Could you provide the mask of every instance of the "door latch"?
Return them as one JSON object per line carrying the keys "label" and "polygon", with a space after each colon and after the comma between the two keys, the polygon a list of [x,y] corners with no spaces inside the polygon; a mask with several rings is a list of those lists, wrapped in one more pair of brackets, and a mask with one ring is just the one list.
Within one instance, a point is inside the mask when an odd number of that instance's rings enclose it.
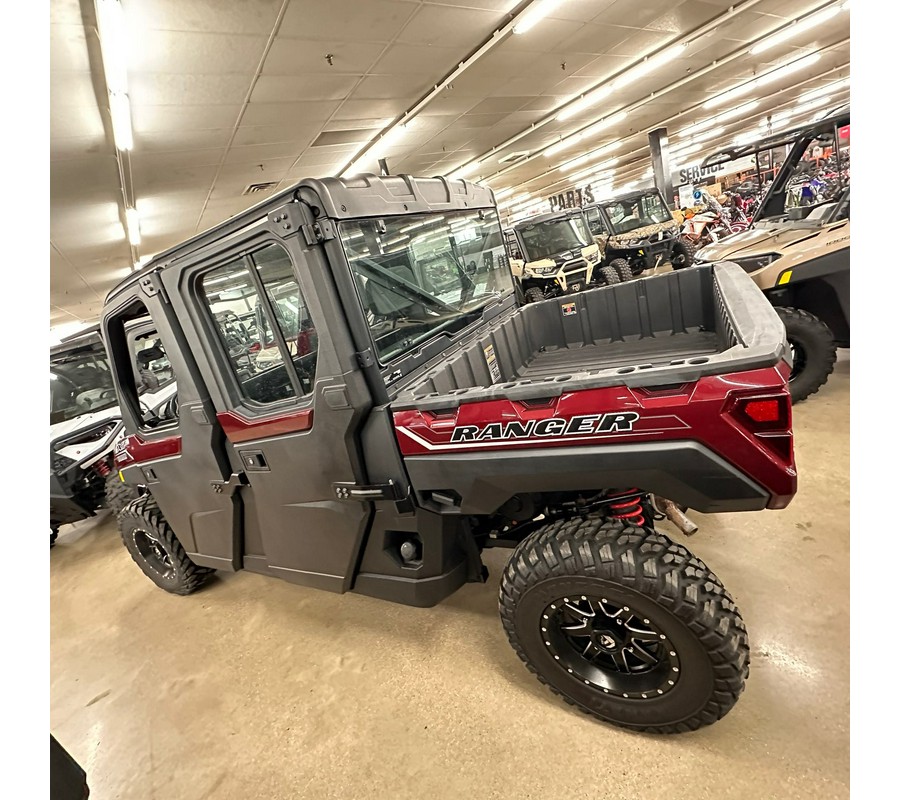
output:
{"label": "door latch", "polygon": [[226,480],[215,480],[210,482],[215,494],[224,494],[231,496],[239,489],[243,486],[248,484],[245,473],[241,472],[237,473],[232,473],[230,477]]}

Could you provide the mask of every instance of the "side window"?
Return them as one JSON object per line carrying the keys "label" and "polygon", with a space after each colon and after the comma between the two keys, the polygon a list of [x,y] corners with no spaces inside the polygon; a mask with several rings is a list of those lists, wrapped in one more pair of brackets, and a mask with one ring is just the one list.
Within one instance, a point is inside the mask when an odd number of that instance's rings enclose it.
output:
{"label": "side window", "polygon": [[201,277],[201,289],[210,310],[214,326],[244,398],[256,404],[268,404],[291,399],[310,393],[314,383],[318,344],[317,335],[293,272],[288,254],[278,245],[270,245],[257,252],[248,260],[235,261],[207,272]]}
{"label": "side window", "polygon": [[167,350],[149,315],[149,310],[140,300],[136,299],[110,322],[106,331],[108,346],[121,393],[118,399],[123,408],[129,407],[136,418],[136,424],[141,430],[148,431],[175,425],[178,419],[177,388],[173,368],[167,355]]}

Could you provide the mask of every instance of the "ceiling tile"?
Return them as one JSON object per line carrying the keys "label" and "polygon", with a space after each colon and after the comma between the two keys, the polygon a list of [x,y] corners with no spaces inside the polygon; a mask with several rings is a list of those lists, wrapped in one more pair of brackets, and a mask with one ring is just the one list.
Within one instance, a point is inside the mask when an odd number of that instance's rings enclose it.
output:
{"label": "ceiling tile", "polygon": [[[383,43],[375,43],[311,40],[278,36],[274,42],[265,62],[264,73],[268,75],[279,75],[340,74],[363,75],[371,69],[386,47]],[[328,63],[325,55],[332,55],[332,64]]]}
{"label": "ceiling tile", "polygon": [[241,125],[283,125],[294,124],[300,126],[327,120],[340,106],[339,101],[315,101],[311,100],[294,102],[281,101],[271,102],[263,102],[251,99],[241,120]]}
{"label": "ceiling tile", "polygon": [[90,65],[84,29],[79,20],[79,24],[55,24],[50,26],[50,71],[77,71],[89,73]]}
{"label": "ceiling tile", "polygon": [[[426,6],[421,7],[412,19],[404,28],[398,38],[398,42],[420,45],[460,45],[469,51],[474,50],[481,41],[490,36],[502,19],[497,13],[493,12],[445,6]],[[467,52],[463,51],[459,55],[460,60]]]}
{"label": "ceiling tile", "polygon": [[128,64],[130,77],[151,73],[198,75],[252,74],[257,68],[266,43],[265,36],[216,34],[185,31],[142,30],[134,32],[137,40],[133,42],[130,50]]}
{"label": "ceiling tile", "polygon": [[234,105],[243,103],[250,85],[252,75],[244,74],[178,74],[145,73],[129,76],[129,94],[133,107],[152,105],[180,106],[185,105]]}
{"label": "ceiling tile", "polygon": [[335,75],[279,76],[261,75],[253,90],[251,101],[260,103],[273,102],[293,102],[316,100],[341,100],[348,96],[359,80],[356,76]]}
{"label": "ceiling tile", "polygon": [[245,0],[225,2],[221,0],[192,0],[188,2],[181,0],[142,0],[138,3],[129,3],[127,7],[127,17],[130,27],[139,31],[147,29],[189,31],[210,33],[269,34],[274,24],[283,0]]}
{"label": "ceiling tile", "polygon": [[377,41],[388,42],[393,39],[416,10],[417,4],[395,0],[329,0],[325,2],[318,0],[293,0],[288,7],[281,28],[281,33],[286,36],[308,38],[312,33],[317,40],[331,40],[373,42]]}
{"label": "ceiling tile", "polygon": [[145,132],[161,132],[165,133],[225,128],[231,130],[237,121],[241,105],[152,105],[142,104],[132,107],[132,122],[136,137]]}

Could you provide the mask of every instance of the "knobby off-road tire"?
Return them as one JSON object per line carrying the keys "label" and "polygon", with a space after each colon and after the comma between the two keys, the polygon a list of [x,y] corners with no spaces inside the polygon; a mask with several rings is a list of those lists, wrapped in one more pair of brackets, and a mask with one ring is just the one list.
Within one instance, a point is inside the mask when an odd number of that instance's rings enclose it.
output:
{"label": "knobby off-road tire", "polygon": [[626,259],[615,259],[609,263],[608,268],[615,270],[621,282],[625,282],[633,279],[634,277],[633,271]]}
{"label": "knobby off-road tire", "polygon": [[159,587],[174,594],[187,595],[199,589],[214,570],[196,565],[189,558],[172,530],[162,515],[154,498],[148,495],[130,502],[119,516],[119,527],[123,542],[137,565]]}
{"label": "knobby off-road tire", "polygon": [[817,391],[826,381],[833,370],[837,355],[836,346],[831,332],[827,325],[813,315],[803,310],[786,307],[777,307],[776,311],[785,326],[788,341],[792,349],[794,362],[789,381],[789,390],[793,403],[798,403]]}
{"label": "knobby off-road tire", "polygon": [[525,303],[538,302],[542,301],[546,299],[543,290],[538,287],[534,286],[529,288],[525,291]]}
{"label": "knobby off-road tire", "polygon": [[694,262],[694,258],[696,250],[696,244],[690,240],[681,236],[673,245],[671,262],[673,270],[676,270],[692,266]]}
{"label": "knobby off-road tire", "polygon": [[[687,732],[715,722],[732,708],[742,691],[749,672],[749,646],[745,626],[735,603],[714,574],[686,549],[661,534],[596,517],[555,520],[529,536],[515,549],[500,582],[500,615],[513,649],[536,676],[569,703],[601,719],[626,728],[656,733]],[[634,652],[624,652],[629,646],[657,659],[657,665],[642,672]],[[615,668],[624,660],[635,672]],[[586,634],[573,633],[584,622]],[[593,662],[580,654],[583,645]]]}
{"label": "knobby off-road tire", "polygon": [[123,482],[119,479],[118,471],[114,470],[106,477],[105,486],[106,505],[117,518],[129,503],[136,499],[140,496],[137,488]]}
{"label": "knobby off-road tire", "polygon": [[598,269],[598,282],[602,285],[612,285],[620,283],[621,281],[619,274],[612,264]]}

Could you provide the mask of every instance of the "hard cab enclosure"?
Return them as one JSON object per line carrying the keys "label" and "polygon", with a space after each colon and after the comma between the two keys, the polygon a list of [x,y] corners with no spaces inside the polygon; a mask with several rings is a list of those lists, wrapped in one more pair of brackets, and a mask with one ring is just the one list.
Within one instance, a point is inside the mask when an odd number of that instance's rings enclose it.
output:
{"label": "hard cab enclosure", "polygon": [[[782,508],[796,491],[784,331],[771,307],[741,268],[726,264],[624,283],[518,307],[491,190],[459,179],[365,176],[307,181],[163,255],[110,293],[101,319],[128,435],[115,457],[126,478],[149,492],[126,507],[118,521],[125,545],[146,576],[171,593],[190,594],[212,570],[250,570],[333,591],[353,591],[413,605],[433,605],[465,583],[485,580],[484,547],[515,547],[500,582],[501,619],[515,651],[555,691],[599,718],[642,731],[679,732],[709,724],[729,712],[744,687],[750,645],[735,603],[709,568],[655,529],[650,492],[708,512]],[[150,313],[177,382],[178,400],[163,415],[141,414],[127,339],[128,321]]]}

